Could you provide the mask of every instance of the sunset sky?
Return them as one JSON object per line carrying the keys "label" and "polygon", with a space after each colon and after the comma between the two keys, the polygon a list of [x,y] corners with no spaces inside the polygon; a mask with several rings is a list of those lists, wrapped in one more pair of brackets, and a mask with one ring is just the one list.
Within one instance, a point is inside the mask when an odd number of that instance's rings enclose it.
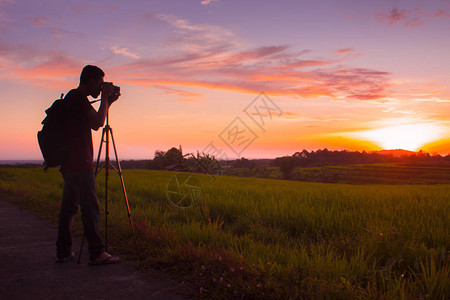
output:
{"label": "sunset sky", "polygon": [[[184,153],[202,151],[224,158],[271,158],[292,154],[297,151],[323,149],[371,150],[390,149],[422,150],[447,155],[450,151],[450,0],[418,1],[363,1],[359,0],[325,1],[164,0],[158,1],[0,0],[0,159],[41,159],[36,136],[47,107],[62,94],[77,86],[81,69],[88,64],[98,65],[107,73],[104,79],[122,87],[122,97],[110,109],[110,122],[121,159],[153,158],[155,150],[165,150],[182,144]],[[96,153],[101,133],[94,132],[94,148]]]}

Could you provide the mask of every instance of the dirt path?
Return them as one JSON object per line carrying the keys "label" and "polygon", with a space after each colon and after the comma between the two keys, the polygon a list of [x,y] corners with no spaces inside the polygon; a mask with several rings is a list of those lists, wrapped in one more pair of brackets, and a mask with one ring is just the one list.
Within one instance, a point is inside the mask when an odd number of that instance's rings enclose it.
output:
{"label": "dirt path", "polygon": [[[175,293],[179,288],[174,282],[157,272],[142,272],[132,265],[122,260],[121,264],[102,266],[89,266],[87,257],[83,257],[81,265],[74,260],[61,264],[55,262],[55,246],[56,228],[50,225],[44,220],[21,209],[15,205],[3,199],[5,197],[0,194],[0,299],[186,299]],[[74,240],[74,249],[78,251],[79,247],[79,240]],[[85,248],[84,254],[88,253]]]}

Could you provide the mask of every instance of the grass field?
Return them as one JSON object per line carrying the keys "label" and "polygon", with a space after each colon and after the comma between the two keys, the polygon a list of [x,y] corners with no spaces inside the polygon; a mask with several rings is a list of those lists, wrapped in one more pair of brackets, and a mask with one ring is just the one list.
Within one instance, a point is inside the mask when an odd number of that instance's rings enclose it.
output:
{"label": "grass field", "polygon": [[[333,166],[313,167],[298,167],[293,170],[290,180],[315,182],[338,183],[363,184],[450,184],[450,167],[422,166],[407,165],[394,163],[375,163],[373,164],[360,164]],[[236,168],[224,170],[226,175],[280,179],[282,175],[278,167],[260,167],[258,168]]]}
{"label": "grass field", "polygon": [[[193,285],[195,295],[218,298],[275,299],[447,299],[450,294],[450,250],[450,185],[358,185],[304,182],[181,173],[164,171],[126,170],[124,176],[133,219],[135,223],[142,266],[161,268],[176,274]],[[63,181],[58,171],[54,170],[45,173],[40,169],[26,169],[0,168],[0,191],[16,195],[19,203],[56,222]],[[110,178],[109,230],[112,234],[109,243],[115,252],[136,256],[118,175],[112,174]],[[97,179],[100,204],[104,201],[104,178],[102,172]],[[190,176],[189,185],[176,187],[174,175],[180,184]],[[181,208],[168,201],[168,196],[173,201],[189,208]]]}

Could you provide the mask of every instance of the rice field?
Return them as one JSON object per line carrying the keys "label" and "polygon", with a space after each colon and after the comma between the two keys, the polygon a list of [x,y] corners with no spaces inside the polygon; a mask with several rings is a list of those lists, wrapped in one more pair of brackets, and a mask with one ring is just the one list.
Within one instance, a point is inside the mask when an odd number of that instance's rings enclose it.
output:
{"label": "rice field", "polygon": [[[118,174],[111,173],[108,191],[110,246],[120,254],[124,253],[144,267],[160,268],[178,275],[192,285],[192,295],[208,298],[284,299],[447,299],[450,294],[449,269],[450,255],[450,184],[422,185],[359,185],[306,182],[142,170],[124,170],[124,178],[133,220],[135,225],[141,260],[137,260]],[[0,168],[0,191],[15,195],[21,204],[53,221],[57,219],[62,189],[62,178],[57,170],[43,171],[39,168],[20,169]],[[104,194],[104,172],[97,177],[99,200],[103,210]]]}

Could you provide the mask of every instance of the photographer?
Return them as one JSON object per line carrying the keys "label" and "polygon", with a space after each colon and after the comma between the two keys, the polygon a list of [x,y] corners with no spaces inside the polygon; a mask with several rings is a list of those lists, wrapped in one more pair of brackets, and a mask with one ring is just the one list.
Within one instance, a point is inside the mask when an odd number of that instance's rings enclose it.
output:
{"label": "photographer", "polygon": [[[65,262],[75,257],[72,247],[71,227],[74,215],[80,205],[84,232],[89,245],[90,265],[118,263],[120,259],[105,252],[105,246],[99,235],[99,209],[96,192],[96,184],[93,166],[93,150],[91,129],[96,130],[103,126],[109,106],[120,97],[120,91],[110,83],[105,83],[103,79],[105,75],[101,69],[95,66],[86,65],[81,72],[79,86],[68,93],[65,98],[67,111],[67,135],[69,139],[70,149],[68,158],[62,165],[60,170],[64,180],[64,186],[58,226],[57,251],[56,262]],[[101,103],[97,112],[86,97],[97,98],[101,93]]]}

